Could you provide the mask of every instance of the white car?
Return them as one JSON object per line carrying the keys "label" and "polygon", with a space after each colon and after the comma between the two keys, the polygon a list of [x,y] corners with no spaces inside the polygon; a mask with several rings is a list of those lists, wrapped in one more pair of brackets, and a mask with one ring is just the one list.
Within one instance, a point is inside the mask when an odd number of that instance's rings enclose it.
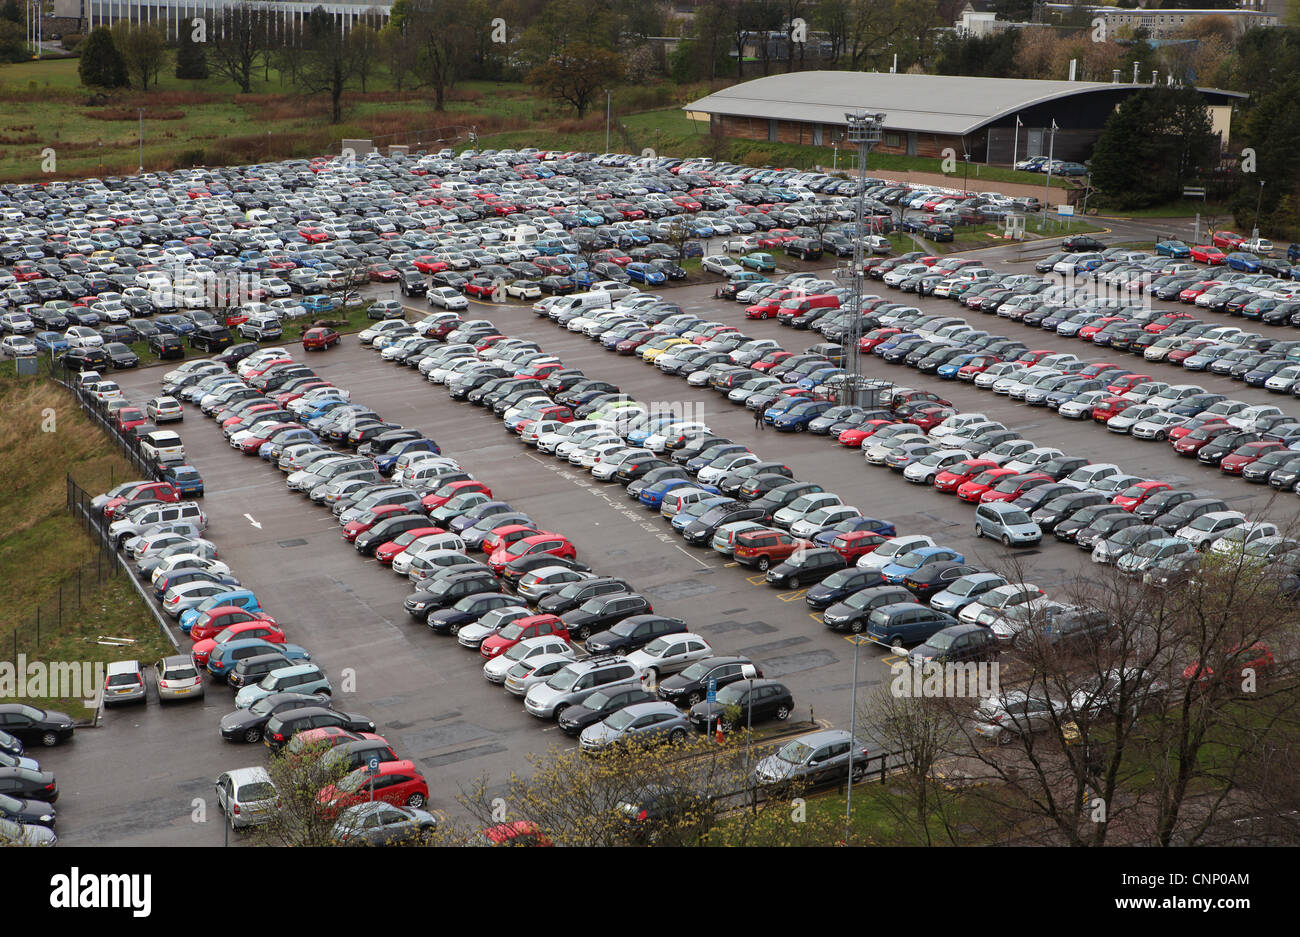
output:
{"label": "white car", "polygon": [[510,298],[528,301],[536,299],[541,296],[540,286],[532,281],[522,280],[517,280],[506,286],[506,295]]}
{"label": "white car", "polygon": [[844,504],[841,497],[833,492],[814,492],[797,497],[788,505],[777,510],[773,516],[773,524],[778,527],[790,530],[793,524],[808,517],[821,509]]}
{"label": "white car", "polygon": [[0,355],[13,358],[26,357],[35,357],[38,353],[38,348],[28,336],[15,334],[6,336],[0,342]]}
{"label": "white car", "polygon": [[558,637],[549,635],[526,639],[517,643],[504,653],[487,661],[482,668],[483,676],[488,682],[499,685],[504,684],[510,670],[523,661],[557,657],[574,660],[575,650],[568,642]]}
{"label": "white car", "polygon": [[861,510],[854,506],[842,505],[830,505],[814,511],[791,524],[790,531],[793,536],[810,540],[817,532],[854,517],[862,516]]}
{"label": "white car", "polygon": [[895,559],[919,548],[937,546],[933,538],[926,535],[906,535],[894,537],[882,544],[874,551],[859,558],[855,565],[859,569],[880,571]]}
{"label": "white car", "polygon": [[[457,641],[461,646],[478,651],[483,641],[514,621],[534,615],[533,611],[525,606],[504,606],[485,613],[478,621],[471,624],[464,625],[456,636]],[[505,682],[503,674],[499,682]]]}
{"label": "white car", "polygon": [[73,326],[65,332],[64,337],[70,347],[87,349],[96,348],[102,348],[104,342],[102,336],[92,328],[85,326]]}
{"label": "white car", "polygon": [[1134,438],[1162,441],[1167,440],[1169,431],[1188,422],[1189,418],[1162,411],[1158,412],[1133,424],[1129,432]]}
{"label": "white car", "polygon": [[526,658],[515,662],[507,671],[503,684],[506,690],[514,696],[523,697],[534,686],[545,682],[574,660],[573,650],[569,649],[564,652],[543,654]]}
{"label": "white car", "polygon": [[1174,535],[1191,543],[1199,550],[1207,548],[1215,541],[1223,537],[1235,529],[1248,525],[1245,515],[1235,511],[1213,511],[1197,517],[1190,523],[1178,529]]}
{"label": "white car", "polygon": [[713,650],[703,636],[695,633],[686,632],[664,635],[628,655],[628,659],[648,684],[655,684],[664,676],[679,672],[698,660],[713,656]]}
{"label": "white car", "polygon": [[1249,522],[1233,528],[1210,545],[1210,552],[1217,555],[1226,556],[1236,554],[1241,555],[1250,545],[1269,538],[1280,540],[1278,526],[1269,522]]}
{"label": "white car", "polygon": [[1062,450],[1052,447],[1034,447],[1003,463],[1002,467],[1010,469],[1022,474],[1036,471],[1051,460],[1066,455]]}
{"label": "white car", "polygon": [[436,287],[428,291],[427,298],[430,305],[439,307],[449,311],[466,310],[470,307],[466,297],[452,287]]}
{"label": "white car", "polygon": [[903,476],[907,481],[917,484],[931,485],[939,473],[951,466],[971,457],[969,451],[962,449],[942,449],[914,461],[903,469]]}
{"label": "white car", "polygon": [[1044,597],[1044,591],[1032,583],[1009,583],[983,593],[977,601],[965,606],[958,614],[959,621],[967,624],[976,623],[991,625],[1016,606],[1038,601]]}
{"label": "white car", "polygon": [[705,271],[728,277],[743,272],[744,268],[732,258],[722,255],[711,255],[703,258],[701,265]]}
{"label": "white car", "polygon": [[1093,463],[1082,466],[1060,480],[1061,484],[1067,485],[1080,491],[1088,490],[1097,482],[1107,477],[1120,473],[1120,467],[1112,463]]}

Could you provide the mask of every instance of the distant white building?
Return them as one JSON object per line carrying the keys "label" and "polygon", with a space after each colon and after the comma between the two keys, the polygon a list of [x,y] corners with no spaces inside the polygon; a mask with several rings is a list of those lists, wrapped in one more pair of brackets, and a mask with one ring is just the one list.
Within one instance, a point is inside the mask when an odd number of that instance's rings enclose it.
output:
{"label": "distant white building", "polygon": [[[134,24],[154,23],[164,28],[169,37],[176,37],[181,23],[191,24],[195,18],[204,20],[210,29],[217,25],[220,12],[246,0],[54,0],[55,16],[79,19],[85,31],[101,26],[111,26],[122,19]],[[376,28],[386,25],[391,10],[392,0],[327,0],[327,2],[254,2],[253,5],[269,11],[286,30],[303,25],[311,11],[319,6],[336,18],[345,33],[362,21]]]}
{"label": "distant white building", "polygon": [[[1280,23],[1280,16],[1276,5],[1269,0],[1240,0],[1241,6],[1237,9],[1187,9],[1141,8],[1129,9],[1100,4],[1083,6],[1094,22],[1099,18],[1104,22],[1107,33],[1111,35],[1125,27],[1145,30],[1149,38],[1158,39],[1177,38],[1186,26],[1208,17],[1222,17],[1231,22],[1238,36],[1253,27],[1277,27]],[[1068,3],[1041,3],[1036,6],[1036,17],[1046,22],[1077,12],[1081,7]]]}

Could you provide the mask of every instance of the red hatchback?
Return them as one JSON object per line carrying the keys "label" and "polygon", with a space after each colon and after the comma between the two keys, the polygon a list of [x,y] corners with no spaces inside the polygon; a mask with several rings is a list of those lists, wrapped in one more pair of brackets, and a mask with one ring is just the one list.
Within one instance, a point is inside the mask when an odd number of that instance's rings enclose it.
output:
{"label": "red hatchback", "polygon": [[562,535],[549,532],[540,532],[519,539],[489,555],[488,564],[496,574],[500,575],[507,564],[521,557],[542,554],[548,554],[562,558],[577,559],[577,550],[570,541]]}
{"label": "red hatchback", "polygon": [[973,458],[961,461],[938,473],[933,484],[938,491],[945,492],[952,492],[982,473],[988,470],[998,468],[999,464],[992,460]]}
{"label": "red hatchback", "polygon": [[1134,511],[1136,507],[1157,493],[1163,491],[1172,490],[1172,484],[1161,481],[1148,480],[1133,485],[1118,494],[1112,499],[1112,503],[1130,512]]}
{"label": "red hatchback", "polygon": [[1153,380],[1152,376],[1145,374],[1130,374],[1118,377],[1111,383],[1107,385],[1106,389],[1112,394],[1121,395],[1126,393],[1140,384]]}
{"label": "red hatchback", "polygon": [[1019,474],[1013,469],[999,467],[988,469],[956,488],[957,495],[961,500],[971,503],[978,503],[984,494],[989,491],[1001,480]]}
{"label": "red hatchback", "polygon": [[538,637],[556,636],[566,641],[570,640],[567,627],[560,617],[552,614],[539,614],[514,619],[499,631],[485,639],[480,645],[480,655],[485,658],[494,658],[507,651],[522,641]]}
{"label": "red hatchback", "polygon": [[353,542],[360,534],[386,518],[408,513],[412,513],[413,509],[403,504],[389,504],[387,505],[378,505],[370,510],[361,518],[345,525],[343,529],[343,537],[348,542]]}
{"label": "red hatchback", "polygon": [[1224,474],[1240,475],[1244,468],[1274,450],[1286,448],[1283,442],[1277,441],[1258,441],[1244,444],[1223,459],[1219,466]]}
{"label": "red hatchback", "polygon": [[403,805],[420,808],[428,801],[428,786],[426,780],[410,760],[380,762],[373,776],[367,767],[358,768],[335,784],[328,785],[318,794],[318,808],[323,816],[332,817],[347,808],[370,801],[373,784],[373,799],[399,806]]}
{"label": "red hatchback", "polygon": [[1003,477],[990,489],[984,492],[979,498],[979,503],[1002,502],[1008,502],[1015,501],[1031,489],[1056,482],[1052,477],[1043,473],[1029,473],[1012,477]]}
{"label": "red hatchback", "polygon": [[257,638],[274,644],[284,644],[286,639],[282,629],[277,625],[267,620],[254,620],[231,625],[213,637],[196,642],[191,649],[191,656],[197,669],[205,666],[214,648],[232,640]]}
{"label": "red hatchback", "polygon": [[1208,424],[1187,434],[1173,443],[1172,448],[1180,455],[1191,456],[1197,454],[1201,448],[1219,436],[1230,432],[1234,433],[1239,430],[1225,422]]}
{"label": "red hatchback", "polygon": [[515,523],[510,523],[491,529],[481,543],[482,550],[490,555],[522,538],[541,532],[535,526]]}
{"label": "red hatchback", "polygon": [[475,492],[481,492],[492,498],[491,489],[481,481],[470,479],[446,483],[431,494],[424,496],[421,501],[422,508],[427,512],[433,511],[459,495]]}
{"label": "red hatchback", "polygon": [[868,420],[859,426],[844,430],[838,435],[837,440],[843,446],[854,448],[859,448],[863,441],[884,427],[894,425],[896,421],[881,419]]}
{"label": "red hatchback", "polygon": [[432,526],[414,528],[401,534],[393,540],[380,545],[376,550],[375,557],[381,565],[391,565],[396,556],[405,551],[410,544],[419,537],[444,533],[443,528]]}
{"label": "red hatchback", "polygon": [[1118,395],[1103,399],[1093,407],[1092,416],[1093,420],[1100,423],[1104,423],[1138,402],[1133,399],[1128,399]]}
{"label": "red hatchback", "polygon": [[302,338],[302,344],[304,351],[317,350],[325,350],[339,344],[341,340],[341,334],[332,328],[324,327],[314,327],[305,331]]}
{"label": "red hatchback", "polygon": [[262,621],[273,625],[277,624],[274,619],[264,613],[251,611],[235,606],[219,606],[202,613],[192,626],[189,635],[196,642],[215,637],[228,627],[254,621]]}
{"label": "red hatchback", "polygon": [[840,534],[831,541],[830,546],[851,564],[862,556],[872,553],[882,544],[891,539],[873,531],[853,531]]}

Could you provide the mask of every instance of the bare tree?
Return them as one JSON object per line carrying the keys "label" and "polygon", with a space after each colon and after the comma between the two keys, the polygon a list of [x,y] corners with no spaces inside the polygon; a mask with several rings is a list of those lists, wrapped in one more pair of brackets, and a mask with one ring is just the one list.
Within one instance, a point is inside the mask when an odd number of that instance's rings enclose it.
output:
{"label": "bare tree", "polygon": [[209,31],[211,53],[210,67],[217,75],[233,82],[246,94],[252,92],[252,74],[261,57],[265,55],[269,46],[268,29],[269,11],[261,4],[241,3],[221,10]]}

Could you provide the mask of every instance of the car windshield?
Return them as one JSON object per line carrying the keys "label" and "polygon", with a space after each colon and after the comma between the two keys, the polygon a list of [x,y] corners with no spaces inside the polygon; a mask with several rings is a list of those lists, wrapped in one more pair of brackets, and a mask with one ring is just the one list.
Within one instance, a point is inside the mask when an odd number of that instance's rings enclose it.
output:
{"label": "car windshield", "polygon": [[687,680],[698,680],[704,677],[708,672],[712,665],[705,661],[701,661],[691,665],[682,671],[680,676]]}
{"label": "car windshield", "polygon": [[562,691],[571,689],[577,682],[580,676],[577,671],[564,668],[548,680],[548,686]]}
{"label": "car windshield", "polygon": [[726,706],[738,703],[743,699],[747,688],[743,682],[742,683],[732,684],[718,691],[716,698],[717,703]]}
{"label": "car windshield", "polygon": [[813,752],[813,748],[800,740],[796,739],[789,742],[778,750],[776,756],[781,760],[793,765],[804,765]]}
{"label": "car windshield", "polygon": [[1197,518],[1189,525],[1191,529],[1205,532],[1212,531],[1220,523],[1221,519],[1216,517],[1211,514],[1204,514]]}
{"label": "car windshield", "polygon": [[665,651],[673,642],[665,637],[659,637],[643,648],[643,652],[650,656],[657,657],[662,656]]}
{"label": "car windshield", "polygon": [[1001,514],[1002,523],[1009,526],[1024,525],[1031,523],[1029,515],[1022,511],[1006,511]]}
{"label": "car windshield", "polygon": [[921,551],[912,551],[895,560],[896,564],[904,567],[915,568],[921,566],[929,556]]}
{"label": "car windshield", "polygon": [[617,711],[610,716],[605,721],[605,725],[610,728],[616,730],[620,730],[624,729],[632,723],[636,716],[629,707]]}
{"label": "car windshield", "polygon": [[932,636],[926,643],[928,646],[937,650],[946,650],[952,646],[954,639],[953,635],[944,632],[940,632]]}

